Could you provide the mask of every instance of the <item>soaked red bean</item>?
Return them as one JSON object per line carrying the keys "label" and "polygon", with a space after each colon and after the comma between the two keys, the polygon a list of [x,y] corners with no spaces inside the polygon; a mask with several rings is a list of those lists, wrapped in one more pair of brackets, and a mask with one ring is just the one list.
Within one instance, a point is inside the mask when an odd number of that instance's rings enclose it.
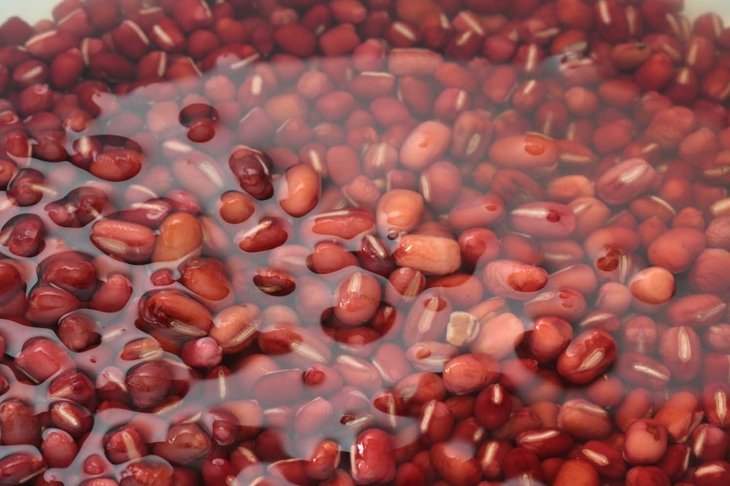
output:
{"label": "soaked red bean", "polygon": [[727,485],[730,481],[730,310],[730,32],[720,12],[688,18],[682,0],[296,0],[60,0],[39,23],[0,16],[0,484],[67,485],[479,485]]}

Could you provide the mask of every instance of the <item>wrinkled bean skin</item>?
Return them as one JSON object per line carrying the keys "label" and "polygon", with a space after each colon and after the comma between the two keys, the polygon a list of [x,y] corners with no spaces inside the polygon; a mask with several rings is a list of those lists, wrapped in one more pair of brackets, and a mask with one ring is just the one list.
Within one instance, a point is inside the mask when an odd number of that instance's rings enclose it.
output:
{"label": "wrinkled bean skin", "polygon": [[461,264],[461,255],[458,243],[454,239],[437,236],[417,235],[413,234],[401,237],[394,253],[395,262],[400,266],[413,268],[429,275],[447,275],[454,272]]}

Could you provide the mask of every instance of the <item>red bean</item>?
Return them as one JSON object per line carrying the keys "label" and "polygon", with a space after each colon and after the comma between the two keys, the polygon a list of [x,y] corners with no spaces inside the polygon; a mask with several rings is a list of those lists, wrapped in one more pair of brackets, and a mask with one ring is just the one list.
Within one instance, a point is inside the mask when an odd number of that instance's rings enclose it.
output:
{"label": "red bean", "polygon": [[287,171],[284,180],[286,186],[282,185],[280,190],[279,203],[284,211],[291,216],[298,217],[304,216],[312,210],[318,202],[320,190],[320,180],[318,175],[310,166],[304,165],[297,165],[292,167]]}
{"label": "red bean", "polygon": [[459,394],[466,394],[475,392],[482,389],[491,382],[498,378],[499,369],[498,364],[487,357],[474,354],[469,354],[456,357],[448,361],[443,368],[443,379],[445,388],[452,393]]}
{"label": "red bean", "polygon": [[565,237],[571,234],[575,228],[575,218],[572,211],[568,207],[554,203],[527,203],[518,207],[511,212],[512,220],[512,224],[516,230],[522,232],[535,236],[545,238],[560,238]]}
{"label": "red bean", "polygon": [[396,467],[392,452],[394,446],[392,438],[386,433],[377,429],[367,429],[359,434],[355,439],[351,451],[352,456],[351,473],[356,483],[361,484],[383,483],[393,480],[395,476]]}
{"label": "red bean", "polygon": [[657,462],[665,454],[667,443],[667,433],[663,426],[659,423],[650,419],[640,419],[633,423],[626,432],[626,437],[624,445],[624,456],[627,461],[634,464],[649,464]]}
{"label": "red bean", "polygon": [[690,268],[691,264],[705,247],[705,238],[701,231],[688,228],[670,229],[652,242],[647,251],[649,260],[652,264],[663,267],[674,273],[680,273]]}
{"label": "red bean", "polygon": [[401,189],[394,189],[387,192],[379,199],[376,214],[376,219],[379,231],[383,235],[389,236],[412,231],[420,221],[424,208],[424,202],[421,195],[412,191]]}
{"label": "red bean", "polygon": [[616,344],[612,337],[603,331],[598,330],[585,332],[574,339],[561,355],[558,361],[558,372],[567,379],[574,383],[583,384],[590,382],[607,369],[616,358]]}
{"label": "red bean", "polygon": [[526,300],[532,297],[547,284],[547,274],[542,268],[513,261],[507,260],[497,260],[488,263],[484,270],[483,277],[487,290],[499,296],[517,300]]}
{"label": "red bean", "polygon": [[135,406],[141,409],[149,409],[163,402],[171,390],[171,374],[169,368],[165,363],[158,361],[151,361],[140,365],[130,370],[126,377],[125,382],[131,398]]}
{"label": "red bean", "polygon": [[730,479],[730,465],[724,460],[706,461],[696,469],[694,473],[694,482],[700,486],[714,486],[722,484]]}
{"label": "red bean", "polygon": [[336,292],[335,299],[335,314],[340,321],[348,325],[359,325],[371,319],[374,315],[380,303],[381,297],[381,290],[380,285],[376,279],[370,275],[358,272],[348,277],[341,282]]}
{"label": "red bean", "polygon": [[661,267],[648,267],[635,275],[629,283],[629,287],[634,297],[641,302],[649,304],[662,304],[668,302],[673,296],[675,292],[675,281],[673,275],[667,270]]}
{"label": "red bean", "polygon": [[548,167],[554,164],[557,160],[558,156],[557,149],[552,141],[546,138],[535,135],[518,135],[497,140],[493,143],[489,151],[489,156],[491,160],[500,165],[522,168],[533,168]]}
{"label": "red bean", "polygon": [[682,442],[687,438],[691,430],[694,426],[699,415],[697,398],[691,393],[685,391],[676,393],[668,400],[663,405],[656,413],[654,418],[666,428],[668,433],[675,441]]}
{"label": "red bean", "polygon": [[474,411],[477,422],[488,430],[493,430],[498,428],[505,424],[510,417],[513,401],[511,395],[506,391],[502,385],[497,383],[489,385],[478,394],[474,405],[475,409]]}
{"label": "red bean", "polygon": [[451,139],[451,129],[448,127],[438,122],[425,122],[415,128],[404,142],[401,148],[400,155],[401,160],[404,166],[410,169],[423,169],[442,155],[449,146]]}
{"label": "red bean", "polygon": [[155,243],[155,234],[148,228],[132,223],[109,220],[102,220],[94,225],[90,237],[92,242],[105,253],[131,263],[140,263],[149,260],[152,255]]}
{"label": "red bean", "polygon": [[720,249],[706,249],[699,254],[690,272],[689,277],[690,285],[696,292],[721,294],[730,289],[730,284],[722,273],[721,269],[726,268],[726,264],[730,261],[730,252]]}
{"label": "red bean", "polygon": [[195,460],[205,456],[211,446],[210,440],[198,426],[194,424],[187,425],[178,425],[171,427],[168,431],[165,441],[157,443],[153,449],[155,454],[165,459],[178,464],[184,464]]}
{"label": "red bean", "polygon": [[411,234],[401,237],[394,253],[395,262],[400,266],[414,269],[430,275],[447,275],[457,270],[461,264],[461,256],[458,243],[453,239],[435,236]]}

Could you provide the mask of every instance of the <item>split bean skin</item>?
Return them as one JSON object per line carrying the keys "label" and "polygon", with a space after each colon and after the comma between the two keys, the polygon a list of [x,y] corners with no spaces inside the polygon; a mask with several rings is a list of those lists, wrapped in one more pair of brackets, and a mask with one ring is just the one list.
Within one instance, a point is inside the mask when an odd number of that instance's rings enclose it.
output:
{"label": "split bean skin", "polygon": [[560,486],[730,485],[730,114],[730,32],[720,11],[687,19],[680,0],[265,0],[60,0],[39,23],[0,16],[0,484],[115,486],[555,485]]}

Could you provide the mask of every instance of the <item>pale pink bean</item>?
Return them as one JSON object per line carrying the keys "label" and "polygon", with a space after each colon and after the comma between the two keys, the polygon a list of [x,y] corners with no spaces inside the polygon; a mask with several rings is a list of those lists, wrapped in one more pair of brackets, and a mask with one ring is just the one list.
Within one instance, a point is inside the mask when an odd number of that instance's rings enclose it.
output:
{"label": "pale pink bean", "polygon": [[95,224],[91,231],[90,238],[93,244],[106,253],[116,258],[132,263],[142,263],[149,260],[153,253],[156,237],[153,231],[148,227],[129,222],[109,220],[102,220]]}
{"label": "pale pink bean", "polygon": [[623,448],[624,459],[633,464],[650,464],[658,462],[665,453],[667,446],[667,431],[663,425],[656,421],[651,419],[640,419],[631,424],[626,432],[625,440]]}
{"label": "pale pink bean", "polygon": [[636,274],[630,281],[628,286],[632,294],[638,301],[649,304],[663,304],[671,300],[676,290],[674,277],[671,272],[661,267],[648,267]]}
{"label": "pale pink bean", "polygon": [[203,232],[200,223],[196,217],[188,213],[182,212],[178,212],[170,215],[163,221],[160,227],[160,233],[157,238],[153,255],[153,261],[158,262],[174,261],[184,256],[200,250],[203,242]]}
{"label": "pale pink bean", "polygon": [[526,329],[524,324],[520,318],[513,314],[509,313],[502,313],[483,322],[479,333],[470,346],[472,352],[488,355],[495,359],[500,360],[508,356],[513,353],[516,347],[522,339]]}
{"label": "pale pink bean", "polygon": [[401,162],[406,168],[414,170],[419,170],[424,168],[439,158],[449,147],[451,140],[451,130],[448,126],[436,121],[427,121],[417,126],[406,139],[403,144],[400,151],[400,158]]}
{"label": "pale pink bean", "polygon": [[536,295],[536,293],[547,285],[548,275],[546,271],[539,267],[510,260],[496,260],[488,263],[483,272],[482,278],[488,291],[498,296],[516,300],[528,300]]}
{"label": "pale pink bean", "polygon": [[447,275],[456,271],[461,265],[461,254],[458,242],[451,238],[437,236],[412,234],[401,237],[396,248],[393,253],[396,263],[402,267],[409,267],[429,275]]}
{"label": "pale pink bean", "polygon": [[420,370],[439,373],[443,371],[446,363],[457,355],[459,350],[456,346],[436,341],[421,341],[407,348],[406,355],[408,361],[412,363],[414,367]]}
{"label": "pale pink bean", "polygon": [[336,290],[334,312],[336,317],[343,323],[347,325],[354,326],[362,324],[371,319],[375,314],[380,304],[382,294],[380,284],[372,275],[362,272],[356,272],[342,281]]}
{"label": "pale pink bean", "polygon": [[559,427],[567,432],[575,438],[584,439],[601,439],[606,437],[611,433],[612,427],[611,418],[605,409],[589,401],[581,399],[575,399],[567,401],[561,405],[557,419]]}
{"label": "pale pink bean", "polygon": [[392,189],[384,194],[379,200],[376,211],[376,221],[378,229],[381,235],[391,238],[405,232],[410,232],[420,224],[424,209],[424,201],[422,196],[417,192],[405,189]]}
{"label": "pale pink bean", "polygon": [[501,220],[505,212],[503,200],[497,195],[493,193],[479,194],[473,194],[467,191],[459,200],[449,213],[448,218],[450,224],[457,230],[464,230],[491,225]]}
{"label": "pale pink bean", "polygon": [[321,183],[319,174],[309,165],[299,164],[289,168],[281,179],[276,192],[277,199],[282,209],[291,216],[296,217],[302,217],[311,211],[316,205],[319,199],[321,190]]}
{"label": "pale pink bean", "polygon": [[573,334],[572,328],[569,322],[563,319],[551,316],[546,316],[535,319],[533,327],[526,336],[526,340],[528,348],[536,360],[542,363],[546,363],[554,360],[563,352],[570,342]]}
{"label": "pale pink bean", "polygon": [[511,212],[511,221],[512,225],[517,231],[541,238],[561,238],[569,236],[575,229],[576,225],[575,215],[570,208],[562,204],[551,202],[535,202],[520,205]]}
{"label": "pale pink bean", "polygon": [[183,361],[191,367],[204,368],[211,368],[220,364],[222,357],[222,347],[218,345],[217,341],[210,337],[203,337],[186,343],[181,350],[181,354]]}
{"label": "pale pink bean", "polygon": [[534,169],[534,168],[549,167],[553,165],[557,162],[559,154],[555,143],[546,137],[535,134],[529,134],[527,135],[515,135],[500,139],[492,143],[489,152],[489,159],[493,162],[504,167]]}

